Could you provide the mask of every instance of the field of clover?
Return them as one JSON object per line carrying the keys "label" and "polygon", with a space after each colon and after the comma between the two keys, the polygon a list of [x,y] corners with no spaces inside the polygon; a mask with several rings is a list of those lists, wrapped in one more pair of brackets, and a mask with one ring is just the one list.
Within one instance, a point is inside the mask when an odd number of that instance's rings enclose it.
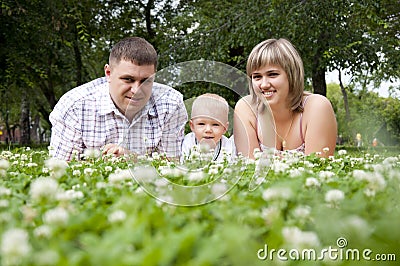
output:
{"label": "field of clover", "polygon": [[[239,157],[235,163],[207,163],[200,153],[183,167],[165,160],[158,153],[130,160],[112,157],[101,158],[96,150],[87,152],[83,160],[74,160],[68,163],[50,158],[47,150],[19,148],[0,152],[0,265],[372,265],[396,265],[400,259],[400,155],[368,150],[353,152],[342,149],[337,151],[333,157],[322,159],[316,156],[301,156],[297,154],[284,154],[276,158],[257,153],[256,160],[250,160]],[[179,202],[179,197],[188,197],[170,190],[168,181],[187,186],[212,185],[203,199],[210,199],[196,206],[181,206],[167,202]],[[152,187],[156,195],[147,192],[132,175],[133,169],[141,166],[141,181]]]}

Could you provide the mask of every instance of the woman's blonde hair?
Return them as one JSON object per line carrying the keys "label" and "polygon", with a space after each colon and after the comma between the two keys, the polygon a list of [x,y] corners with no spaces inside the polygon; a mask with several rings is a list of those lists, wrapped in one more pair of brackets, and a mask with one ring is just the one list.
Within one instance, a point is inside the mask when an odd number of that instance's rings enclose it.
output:
{"label": "woman's blonde hair", "polygon": [[280,66],[286,73],[288,78],[289,88],[288,104],[290,109],[295,112],[303,112],[302,101],[304,90],[304,69],[302,60],[296,48],[287,40],[282,38],[280,39],[268,39],[256,45],[253,49],[248,58],[246,70],[250,80],[249,87],[250,93],[253,97],[252,99],[254,103],[257,103],[257,96],[254,90],[251,77],[252,73],[264,66],[271,64]]}

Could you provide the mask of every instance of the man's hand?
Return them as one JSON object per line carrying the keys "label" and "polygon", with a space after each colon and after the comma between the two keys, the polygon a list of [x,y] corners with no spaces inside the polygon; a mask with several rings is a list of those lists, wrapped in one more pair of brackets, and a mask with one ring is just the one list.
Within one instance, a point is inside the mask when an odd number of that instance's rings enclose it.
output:
{"label": "man's hand", "polygon": [[107,144],[103,147],[102,152],[102,154],[105,155],[112,154],[117,157],[125,155],[129,155],[130,153],[130,151],[129,150],[117,145],[118,144]]}

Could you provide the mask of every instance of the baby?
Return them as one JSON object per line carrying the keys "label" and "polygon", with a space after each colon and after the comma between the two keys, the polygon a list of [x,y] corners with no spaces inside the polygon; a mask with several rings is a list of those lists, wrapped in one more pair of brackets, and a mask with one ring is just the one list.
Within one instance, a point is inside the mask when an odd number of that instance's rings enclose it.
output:
{"label": "baby", "polygon": [[182,144],[182,160],[190,158],[191,153],[195,147],[199,150],[206,148],[214,150],[214,154],[212,160],[220,162],[226,157],[228,161],[231,161],[236,152],[232,136],[229,140],[225,135],[229,125],[228,118],[229,110],[229,106],[226,100],[222,97],[216,94],[206,93],[196,98],[193,103],[192,108],[190,123],[191,132],[186,135]]}

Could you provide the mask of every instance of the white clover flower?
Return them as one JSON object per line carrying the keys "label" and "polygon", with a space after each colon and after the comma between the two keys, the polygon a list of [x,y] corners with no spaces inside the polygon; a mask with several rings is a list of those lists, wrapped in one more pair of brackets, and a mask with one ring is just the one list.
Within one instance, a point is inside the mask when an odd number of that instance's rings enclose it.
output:
{"label": "white clover flower", "polygon": [[136,194],[145,194],[145,192],[142,186],[138,186],[135,191]]}
{"label": "white clover flower", "polygon": [[298,168],[290,169],[289,172],[290,177],[294,178],[297,177],[301,176],[303,174],[304,168],[300,167],[302,168]]}
{"label": "white clover flower", "polygon": [[11,222],[11,221],[13,218],[11,214],[7,212],[0,212],[0,223],[4,223],[5,224]]}
{"label": "white clover flower", "polygon": [[157,152],[153,152],[152,154],[152,158],[155,160],[160,160],[160,158],[161,158],[159,153]]}
{"label": "white clover flower", "polygon": [[227,188],[226,184],[220,183],[216,183],[212,185],[211,190],[212,194],[217,197],[221,196],[222,195],[227,192]]}
{"label": "white clover flower", "polygon": [[91,176],[95,171],[95,169],[88,167],[89,168],[85,168],[84,171],[84,175],[89,176]]}
{"label": "white clover flower", "polygon": [[33,168],[38,166],[37,163],[29,162],[31,163],[27,163],[26,166],[29,168]]}
{"label": "white clover flower", "polygon": [[110,166],[105,166],[105,168],[104,168],[106,172],[110,172],[114,169]]}
{"label": "white clover flower", "polygon": [[344,192],[340,190],[336,189],[331,189],[333,190],[329,190],[325,195],[325,201],[329,203],[337,203],[341,201],[345,198]]}
{"label": "white clover flower", "polygon": [[325,182],[329,182],[335,174],[334,172],[328,171],[320,171],[318,174],[319,177],[321,181]]}
{"label": "white clover flower", "polygon": [[318,237],[316,233],[315,232],[307,231],[302,231],[297,227],[284,227],[282,230],[282,234],[285,241],[288,246],[295,248],[301,249],[311,247],[318,247],[320,246],[320,242]]}
{"label": "white clover flower", "polygon": [[265,220],[267,224],[272,224],[280,217],[281,213],[280,209],[276,206],[275,207],[274,205],[267,208],[263,208],[261,213],[261,217]]}
{"label": "white clover flower", "polygon": [[329,150],[329,147],[325,147],[321,150],[325,153],[329,152],[330,148]]}
{"label": "white clover flower", "polygon": [[77,176],[81,175],[81,171],[77,169],[75,171],[74,169],[72,174],[73,176]]}
{"label": "white clover flower", "polygon": [[35,265],[42,266],[57,265],[57,262],[58,264],[60,258],[58,253],[56,251],[52,250],[42,250],[44,251],[37,252],[35,253],[33,258]]}
{"label": "white clover flower", "polygon": [[229,175],[233,173],[233,172],[232,168],[228,167],[224,169],[223,172],[224,174]]}
{"label": "white clover flower", "polygon": [[283,173],[289,169],[290,165],[284,162],[277,160],[276,159],[272,165],[271,164],[271,169],[275,171],[277,173]]}
{"label": "white clover flower", "polygon": [[[374,173],[372,173],[369,175],[367,177],[368,184],[366,189],[369,190],[370,190],[370,196],[374,196],[375,194],[375,192],[383,191],[386,187],[386,182],[383,176],[380,174],[376,172]],[[372,192],[374,193],[371,193]]]}
{"label": "white clover flower", "polygon": [[366,171],[357,169],[352,172],[353,177],[357,180],[360,181],[366,180],[368,175]]}
{"label": "white clover flower", "polygon": [[[271,158],[268,158],[262,157],[255,161],[256,171],[268,171],[269,167],[271,167],[271,166],[273,162]],[[284,164],[286,165],[287,164],[283,163]]]}
{"label": "white clover flower", "polygon": [[166,187],[169,183],[165,178],[159,178],[155,180],[154,185],[158,188],[162,188]]}
{"label": "white clover flower", "polygon": [[126,218],[126,213],[124,211],[120,210],[117,210],[108,215],[108,221],[111,223],[115,223],[124,221]]}
{"label": "white clover flower", "polygon": [[373,231],[374,230],[367,222],[367,221],[356,215],[352,215],[343,220],[343,228],[351,232],[353,232],[358,236],[359,236],[364,239],[368,239],[368,238]]}
{"label": "white clover flower", "polygon": [[24,221],[28,222],[29,223],[33,221],[33,220],[37,215],[37,211],[31,207],[27,205],[25,205],[21,207],[21,210],[23,215]]}
{"label": "white clover flower", "polygon": [[306,219],[310,216],[311,212],[311,207],[309,206],[297,206],[293,211],[294,218],[295,217],[299,219]]}
{"label": "white clover flower", "polygon": [[53,225],[65,225],[67,222],[69,217],[69,213],[68,212],[65,208],[61,207],[56,207],[56,208],[49,210],[45,213],[43,219],[46,224]]}
{"label": "white clover flower", "polygon": [[0,252],[2,260],[3,265],[16,265],[20,264],[22,260],[28,256],[31,250],[31,247],[29,243],[29,237],[28,232],[22,229],[14,228],[6,231],[2,236],[1,247]]}
{"label": "white clover flower", "polygon": [[200,171],[193,171],[189,172],[188,179],[190,181],[197,182],[195,181],[200,181],[204,179],[206,175],[205,174],[203,171],[199,170]]}
{"label": "white clover flower", "polygon": [[27,161],[28,160],[28,156],[26,154],[22,154],[20,157],[20,160],[23,161]]}
{"label": "white clover flower", "polygon": [[400,160],[396,157],[388,157],[384,159],[382,163],[382,164],[389,165],[394,165]]}
{"label": "white clover flower", "polygon": [[34,236],[36,236],[38,238],[50,238],[52,234],[52,230],[50,226],[44,224],[34,229],[33,232]]}
{"label": "white clover flower", "polygon": [[102,154],[100,150],[98,149],[85,149],[83,155],[85,158],[94,159],[99,158],[101,155]]}
{"label": "white clover flower", "polygon": [[130,180],[132,177],[132,175],[129,169],[122,170],[120,169],[116,169],[115,172],[110,174],[108,178],[109,178],[109,182],[114,183],[122,182],[122,181],[126,180]]}
{"label": "white clover flower", "polygon": [[9,161],[4,159],[0,159],[0,170],[6,170],[8,169],[10,165]]}
{"label": "white clover flower", "polygon": [[54,178],[59,178],[64,175],[67,168],[68,168],[68,164],[66,161],[58,159],[54,157],[50,158],[45,161],[45,165],[51,172],[51,176],[56,177]]}
{"label": "white clover flower", "polygon": [[52,199],[53,199],[57,192],[58,186],[58,185],[57,181],[51,178],[47,177],[40,177],[32,182],[30,186],[30,194],[33,200]]}
{"label": "white clover flower", "polygon": [[219,173],[218,169],[219,168],[214,165],[211,165],[208,171],[209,174],[212,175],[217,175]]}
{"label": "white clover flower", "polygon": [[[10,158],[13,156],[13,153],[9,151],[5,150],[3,151],[2,151],[0,155],[2,156],[0,157],[7,158],[5,159]],[[1,159],[0,161],[1,163]]]}
{"label": "white clover flower", "polygon": [[306,187],[320,187],[320,183],[319,182],[316,178],[312,177],[310,177],[306,179],[305,184]]}
{"label": "white clover flower", "polygon": [[386,165],[382,163],[382,164],[371,165],[370,168],[372,170],[376,172],[378,172],[382,173],[386,171],[389,166],[389,169],[391,165]]}
{"label": "white clover flower", "polygon": [[255,148],[253,152],[253,155],[256,160],[261,158],[262,157],[262,153],[259,148]]}
{"label": "white clover flower", "polygon": [[0,196],[7,196],[11,195],[11,189],[0,186]]}
{"label": "white clover flower", "polygon": [[163,166],[165,167],[160,167],[159,170],[161,175],[166,176],[173,178],[177,178],[182,176],[186,173],[179,168],[175,167],[174,168],[167,166]]}
{"label": "white clover flower", "polygon": [[7,208],[9,205],[9,201],[5,199],[0,199],[0,208]]}
{"label": "white clover flower", "polygon": [[84,196],[83,192],[79,191],[74,191],[76,190],[70,189],[72,190],[62,191],[58,193],[57,192],[56,198],[57,200],[62,201],[68,201],[76,199],[80,199],[84,197]]}
{"label": "white clover flower", "polygon": [[107,186],[108,185],[104,182],[100,182],[102,181],[96,183],[96,188],[99,189],[106,188]]}
{"label": "white clover flower", "polygon": [[273,188],[269,188],[263,191],[262,197],[265,201],[282,200],[289,200],[292,196],[292,191],[290,188],[284,187],[277,187]]}
{"label": "white clover flower", "polygon": [[375,189],[377,191],[381,191],[385,189],[386,187],[386,182],[383,176],[379,173],[375,173],[375,174],[370,175],[368,179],[368,185],[371,189]]}
{"label": "white clover flower", "polygon": [[347,150],[342,149],[338,151],[338,155],[342,156],[347,154]]}
{"label": "white clover flower", "polygon": [[150,183],[154,182],[158,177],[159,179],[159,175],[154,167],[146,166],[136,166],[138,167],[134,167],[132,171],[132,176],[135,180],[136,182],[141,183]]}

